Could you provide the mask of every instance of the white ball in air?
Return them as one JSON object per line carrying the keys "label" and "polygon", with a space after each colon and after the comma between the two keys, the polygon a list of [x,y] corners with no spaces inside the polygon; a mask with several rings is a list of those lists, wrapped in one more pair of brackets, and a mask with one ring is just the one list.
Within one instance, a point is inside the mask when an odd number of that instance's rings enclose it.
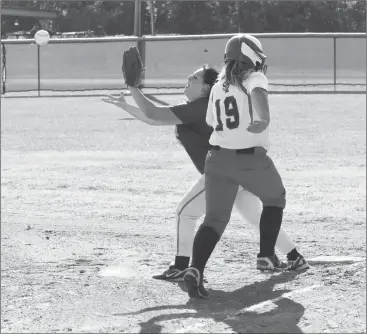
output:
{"label": "white ball in air", "polygon": [[40,30],[36,32],[35,36],[35,40],[38,45],[45,45],[49,42],[50,38],[50,37],[49,33],[45,30]]}

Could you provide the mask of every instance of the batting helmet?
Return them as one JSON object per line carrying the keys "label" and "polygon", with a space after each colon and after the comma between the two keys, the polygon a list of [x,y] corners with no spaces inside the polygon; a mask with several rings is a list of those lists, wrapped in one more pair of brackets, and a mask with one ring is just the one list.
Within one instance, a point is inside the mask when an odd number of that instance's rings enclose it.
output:
{"label": "batting helmet", "polygon": [[225,53],[224,57],[225,63],[231,60],[235,60],[240,61],[246,63],[249,67],[249,69],[260,70],[264,69],[265,65],[266,56],[263,52],[262,46],[259,40],[253,36],[246,34],[239,34],[232,37],[227,43],[225,49]]}

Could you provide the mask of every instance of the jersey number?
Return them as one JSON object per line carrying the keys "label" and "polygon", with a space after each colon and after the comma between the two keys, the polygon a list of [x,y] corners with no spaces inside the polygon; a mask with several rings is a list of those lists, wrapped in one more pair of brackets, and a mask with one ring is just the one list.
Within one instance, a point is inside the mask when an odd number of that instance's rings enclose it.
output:
{"label": "jersey number", "polygon": [[[224,99],[225,115],[227,116],[226,121],[226,127],[231,130],[239,127],[239,113],[236,99],[232,96],[228,96]],[[217,99],[215,102],[216,111],[217,119],[218,124],[215,129],[217,131],[223,131],[223,123],[221,119],[221,113],[220,104],[221,100]]]}

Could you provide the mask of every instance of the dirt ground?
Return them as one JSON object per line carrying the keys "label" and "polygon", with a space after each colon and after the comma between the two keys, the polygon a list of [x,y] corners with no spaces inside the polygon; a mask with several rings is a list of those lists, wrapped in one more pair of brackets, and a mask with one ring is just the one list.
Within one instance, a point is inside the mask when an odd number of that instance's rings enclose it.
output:
{"label": "dirt ground", "polygon": [[[257,233],[234,212],[230,224],[208,263],[206,274],[211,299],[203,301],[191,301],[177,284],[153,280],[151,276],[167,268],[174,255],[173,227],[175,208],[179,200],[199,176],[183,149],[175,140],[173,127],[153,127],[134,120],[124,112],[95,98],[2,98],[1,252],[1,333],[91,332],[96,333],[255,333],[366,333],[366,262],[320,264],[303,273],[265,274],[255,269],[258,240]],[[362,95],[270,95],[272,115],[270,154],[283,177],[288,197],[283,226],[306,258],[328,255],[366,257],[366,144],[366,97]],[[170,103],[179,102],[183,97],[159,96]]]}

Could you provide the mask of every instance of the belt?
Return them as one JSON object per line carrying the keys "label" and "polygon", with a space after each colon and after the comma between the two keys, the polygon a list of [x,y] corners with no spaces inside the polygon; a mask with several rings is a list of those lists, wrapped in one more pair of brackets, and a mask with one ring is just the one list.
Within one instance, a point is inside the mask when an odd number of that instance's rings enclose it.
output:
{"label": "belt", "polygon": [[[254,154],[255,152],[255,147],[249,147],[251,148],[239,149],[235,149],[231,150],[234,151],[238,154]],[[209,145],[210,147],[210,149],[217,150],[219,150],[218,151],[222,149],[220,146],[217,146]]]}

